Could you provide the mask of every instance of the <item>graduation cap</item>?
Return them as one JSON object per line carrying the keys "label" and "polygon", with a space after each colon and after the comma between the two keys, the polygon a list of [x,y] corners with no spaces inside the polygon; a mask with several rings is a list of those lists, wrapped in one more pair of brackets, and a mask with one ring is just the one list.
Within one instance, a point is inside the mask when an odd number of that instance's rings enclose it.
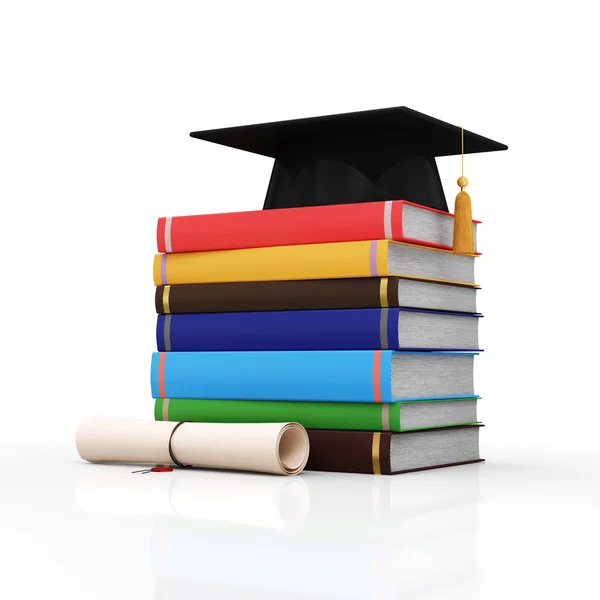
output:
{"label": "graduation cap", "polygon": [[[270,157],[275,159],[264,205],[265,209],[353,203],[389,200],[404,200],[446,212],[448,208],[435,159],[439,156],[506,150],[508,146],[405,107],[383,109],[195,132],[190,133],[192,137]],[[464,189],[468,182],[463,174],[457,183],[461,188],[455,207],[455,229],[454,252],[473,253],[470,200]]]}

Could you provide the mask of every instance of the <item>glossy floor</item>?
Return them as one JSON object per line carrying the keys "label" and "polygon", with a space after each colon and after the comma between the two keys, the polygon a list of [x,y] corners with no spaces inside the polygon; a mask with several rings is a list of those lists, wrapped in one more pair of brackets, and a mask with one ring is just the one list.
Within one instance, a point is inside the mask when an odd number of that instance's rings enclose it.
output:
{"label": "glossy floor", "polygon": [[247,598],[354,598],[358,599],[417,598],[468,599],[518,597],[593,597],[596,582],[597,554],[592,550],[600,532],[600,476],[597,459],[567,458],[505,456],[486,463],[392,477],[312,473],[293,478],[208,471],[187,471],[142,475],[131,475],[131,467],[91,465],[75,460],[71,449],[47,450],[45,463],[26,455],[2,468],[2,532],[0,596],[15,598],[53,597],[130,599]]}

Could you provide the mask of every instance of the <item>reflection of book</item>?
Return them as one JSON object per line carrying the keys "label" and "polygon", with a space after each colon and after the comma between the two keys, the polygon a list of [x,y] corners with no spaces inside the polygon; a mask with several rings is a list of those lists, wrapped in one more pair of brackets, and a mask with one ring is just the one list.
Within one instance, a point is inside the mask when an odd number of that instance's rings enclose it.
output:
{"label": "reflection of book", "polygon": [[[310,473],[315,477],[306,477],[310,494],[310,508],[306,517],[292,533],[314,539],[333,539],[353,541],[365,544],[392,545],[400,542],[404,544],[422,544],[437,537],[467,530],[475,530],[479,527],[478,504],[481,498],[479,487],[479,466],[475,465],[448,471],[440,470],[397,478],[377,478],[329,473]],[[365,485],[367,479],[372,479],[372,485]]]}
{"label": "reflection of book", "polygon": [[203,583],[164,578],[157,579],[155,586],[155,600],[193,600],[197,599],[217,600],[331,600],[332,596],[318,593],[300,593],[291,589],[285,592],[284,597],[279,589],[275,591],[262,588],[249,589],[236,582],[234,575],[230,581],[217,584]]}
{"label": "reflection of book", "polygon": [[329,538],[314,539],[285,534],[262,536],[261,532],[196,530],[187,520],[158,519],[151,537],[151,569],[159,580],[184,581],[195,583],[199,588],[233,582],[241,588],[271,592],[309,594],[365,599],[396,598],[398,594],[414,595],[443,591],[449,583],[472,578],[478,574],[475,559],[475,529],[466,527],[449,534],[432,537],[422,544],[406,543],[399,537],[393,545],[366,544],[347,539],[341,540]]}
{"label": "reflection of book", "polygon": [[387,478],[340,474],[308,473],[292,478],[198,470],[175,471],[167,474],[131,475],[131,467],[95,465],[82,471],[76,482],[75,495],[80,509],[93,513],[113,515],[100,521],[145,532],[149,515],[156,515],[150,539],[150,556],[144,560],[156,582],[156,600],[186,600],[190,598],[270,600],[289,598],[293,600],[352,598],[357,600],[442,597],[475,600],[469,589],[477,583],[478,572],[474,561],[474,544],[478,528],[479,466],[434,471],[397,478]]}
{"label": "reflection of book", "polygon": [[[154,600],[191,600],[197,598],[205,598],[211,600],[330,600],[356,597],[353,593],[346,594],[332,593],[328,590],[305,593],[294,590],[292,583],[283,595],[281,591],[262,588],[253,589],[236,584],[234,575],[227,583],[215,584],[177,580],[177,579],[160,578],[156,580]],[[384,593],[380,584],[374,582],[371,592],[365,599],[381,600],[388,597],[392,600],[417,599],[429,600],[440,598],[447,600],[480,600],[481,596],[479,588],[479,573],[474,571],[456,572],[440,581],[425,575],[418,589],[401,590],[395,595],[389,596]]]}

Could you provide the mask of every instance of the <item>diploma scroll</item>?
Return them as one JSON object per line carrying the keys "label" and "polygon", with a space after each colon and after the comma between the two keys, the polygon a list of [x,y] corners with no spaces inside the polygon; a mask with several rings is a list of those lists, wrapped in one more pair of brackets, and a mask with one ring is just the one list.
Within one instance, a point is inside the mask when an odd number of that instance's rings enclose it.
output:
{"label": "diploma scroll", "polygon": [[172,433],[178,423],[101,417],[90,417],[81,422],[76,435],[76,447],[81,458],[90,462],[116,462],[129,463],[174,464],[168,449],[171,442],[171,452],[180,464],[198,467],[217,468],[289,475],[299,474],[306,465],[309,452],[309,440],[305,429],[297,423],[231,424],[209,423],[183,423]]}

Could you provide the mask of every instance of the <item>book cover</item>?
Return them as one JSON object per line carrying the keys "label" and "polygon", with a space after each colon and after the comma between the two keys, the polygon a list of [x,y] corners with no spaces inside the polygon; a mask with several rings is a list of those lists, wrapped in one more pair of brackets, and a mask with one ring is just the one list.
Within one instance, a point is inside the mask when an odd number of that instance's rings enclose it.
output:
{"label": "book cover", "polygon": [[364,241],[256,248],[235,250],[165,254],[155,255],[153,269],[154,284],[159,285],[232,282],[329,279],[368,277],[378,277],[394,275],[419,279],[440,281],[474,286],[474,256],[454,254],[450,251],[383,240]]}
{"label": "book cover", "polygon": [[481,316],[395,308],[366,309],[278,311],[158,315],[156,329],[157,347],[158,351],[244,351],[289,350],[366,350],[372,349],[453,350],[478,350],[478,322]]}
{"label": "book cover", "polygon": [[[159,218],[157,225],[157,245],[159,253],[175,253],[295,245],[380,239],[388,239],[451,249],[452,239],[453,216],[448,213],[401,200],[275,209],[268,210],[168,217]],[[477,221],[473,221],[475,230]]]}
{"label": "book cover", "polygon": [[[403,431],[462,425],[477,422],[474,410],[468,410],[477,400],[470,399],[385,403],[307,402],[284,401],[220,400],[159,398],[155,400],[154,416],[157,421],[181,421],[223,423],[265,423],[296,422],[308,429],[358,430],[367,431]],[[411,409],[413,404],[418,404],[420,408],[440,408],[437,422],[425,418],[420,424],[410,419],[410,413],[406,422],[403,417],[405,412]],[[456,411],[447,411],[448,406],[458,404],[461,408],[464,404],[467,411],[460,411],[463,420],[454,421]]]}
{"label": "book cover", "polygon": [[237,352],[167,352],[153,353],[151,367],[151,389],[154,398],[202,398],[232,400],[283,400],[349,402],[392,402],[397,400],[476,397],[473,390],[473,353],[427,352],[415,353],[380,350],[376,351],[289,351]]}
{"label": "book cover", "polygon": [[428,463],[428,458],[425,454],[415,457],[418,466],[406,469],[395,469],[392,453],[393,436],[426,436],[433,442],[436,436],[449,436],[461,434],[468,429],[476,433],[482,425],[477,424],[450,428],[442,428],[425,431],[414,431],[398,433],[392,432],[342,431],[308,429],[311,450],[306,468],[308,470],[389,475],[473,463],[482,461],[477,451],[475,456],[465,456],[458,460],[448,449],[444,454],[450,458],[443,458],[435,464]]}
{"label": "book cover", "polygon": [[176,285],[161,285],[155,288],[155,306],[157,314],[168,314],[292,310],[338,309],[399,307],[476,313],[476,288],[466,286],[392,277],[367,277],[363,278],[285,281],[241,282]]}

